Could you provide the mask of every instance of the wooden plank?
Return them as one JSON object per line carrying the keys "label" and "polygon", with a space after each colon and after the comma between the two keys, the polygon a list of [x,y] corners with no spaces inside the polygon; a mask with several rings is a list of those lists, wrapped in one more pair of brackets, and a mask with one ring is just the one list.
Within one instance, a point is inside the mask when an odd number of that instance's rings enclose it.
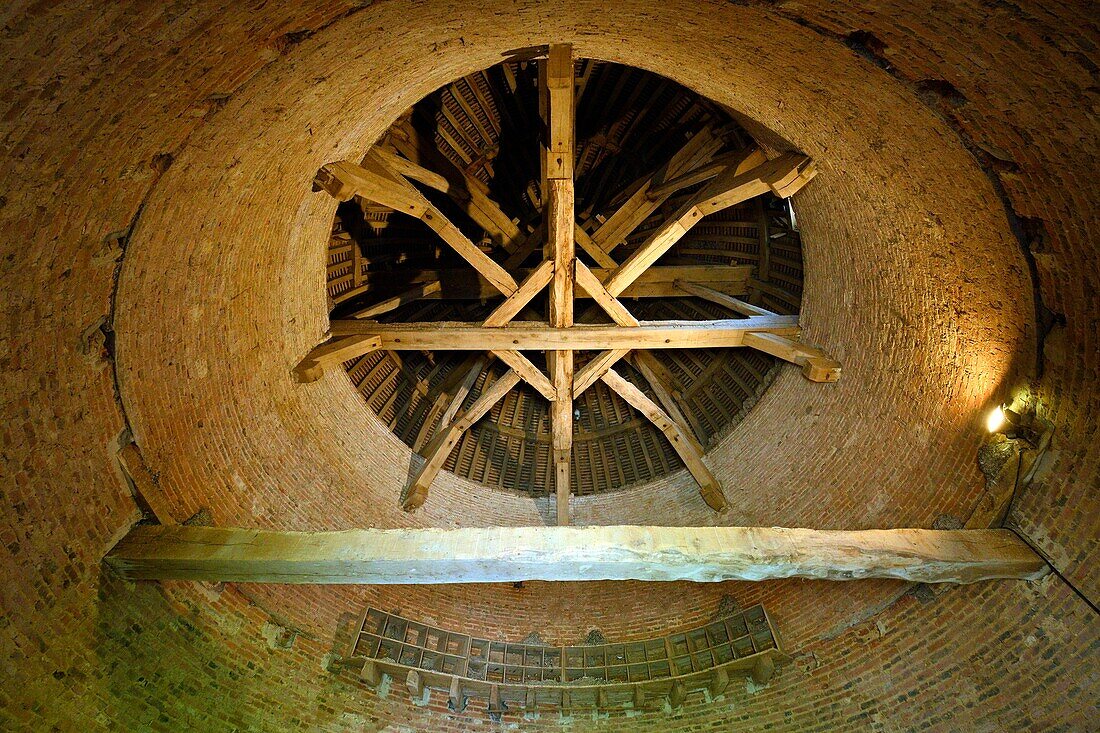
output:
{"label": "wooden plank", "polygon": [[510,274],[481,250],[405,179],[390,169],[378,157],[370,157],[365,161],[370,167],[363,167],[349,161],[343,161],[327,164],[319,171],[315,180],[316,185],[340,200],[347,200],[355,195],[371,200],[420,219],[432,229],[490,283],[506,296],[511,295],[518,286]]}
{"label": "wooden plank", "polygon": [[327,369],[352,359],[372,352],[381,348],[381,340],[377,339],[354,337],[344,337],[331,340],[313,349],[292,371],[294,378],[301,383],[308,383],[318,381]]}
{"label": "wooden plank", "polygon": [[709,507],[719,512],[724,511],[728,506],[721,486],[710,470],[702,460],[702,450],[686,426],[676,422],[658,405],[636,387],[612,369],[600,378],[630,405],[640,412],[656,426],[666,437],[700,487],[700,494]]}
{"label": "wooden plank", "polygon": [[541,372],[530,360],[519,351],[509,350],[493,350],[492,354],[513,369],[522,379],[533,387],[548,400],[557,400],[557,390],[548,377]]}
{"label": "wooden plank", "polygon": [[676,212],[652,233],[604,283],[610,293],[617,296],[654,263],[704,217],[767,192],[794,192],[801,172],[811,164],[805,156],[786,154],[741,174],[733,165],[684,203]]}
{"label": "wooden plank", "polygon": [[402,506],[405,511],[411,511],[422,505],[426,499],[431,485],[464,432],[480,419],[521,380],[519,376],[514,370],[510,370],[482,392],[466,412],[440,430],[428,445],[424,452],[425,462],[416,473],[409,485]]}
{"label": "wooden plank", "polygon": [[[350,319],[331,321],[330,328],[336,339],[346,346],[344,359],[351,359],[375,347],[368,337],[379,336],[382,349],[394,351],[409,350],[562,350],[722,348],[743,346],[744,334],[751,332],[765,332],[794,337],[799,333],[797,316],[775,315],[746,318],[703,321],[642,321],[638,327],[629,328],[611,324],[579,324],[569,327],[557,328],[545,323],[513,322],[501,327],[486,327],[479,323],[459,322],[431,322],[387,323]],[[341,339],[352,336],[362,340],[365,347],[357,351],[352,342]],[[335,340],[318,347],[315,351],[330,348]],[[315,358],[313,352],[306,359]]]}
{"label": "wooden plank", "polygon": [[409,303],[426,298],[441,291],[441,285],[439,281],[433,281],[419,284],[401,293],[385,299],[366,308],[351,313],[348,317],[353,318],[369,318],[389,312]]}
{"label": "wooden plank", "polygon": [[506,298],[483,322],[483,326],[496,327],[502,326],[509,322],[540,292],[554,279],[555,265],[554,261],[546,260],[531,272],[523,281],[514,293]]}
{"label": "wooden plank", "polygon": [[969,583],[992,579],[1036,580],[1049,572],[1046,563],[1008,529],[941,530],[907,529],[849,531],[753,527],[536,526],[447,529],[361,529],[336,532],[296,532],[173,525],[138,525],[105,556],[104,562],[126,579],[172,579],[220,582],[423,584],[541,580],[686,580],[710,582],[798,577],[839,580],[890,578],[929,583]]}
{"label": "wooden plank", "polygon": [[[653,297],[682,298],[687,294],[676,285],[677,281],[697,282],[734,295],[746,295],[753,267],[746,265],[677,265],[673,266],[654,266],[648,270],[619,297],[624,298],[649,298]],[[418,283],[439,281],[442,291],[426,295],[423,299],[481,300],[499,296],[499,291],[469,268],[454,269],[450,268],[366,273],[366,284],[356,292],[342,293],[333,300],[341,302],[372,289],[394,287],[396,278],[400,284],[411,286]],[[592,268],[592,272],[602,281],[612,273],[612,269]],[[514,275],[521,279],[529,277],[535,268],[513,270]],[[590,298],[584,289],[575,291],[576,298]]]}

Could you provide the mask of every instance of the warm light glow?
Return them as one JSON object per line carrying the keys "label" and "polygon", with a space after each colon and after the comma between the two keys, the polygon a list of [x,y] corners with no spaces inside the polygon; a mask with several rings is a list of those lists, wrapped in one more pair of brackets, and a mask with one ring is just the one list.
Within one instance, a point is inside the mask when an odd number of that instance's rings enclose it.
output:
{"label": "warm light glow", "polygon": [[997,406],[989,415],[987,419],[987,428],[990,433],[999,432],[1006,422],[1006,417],[1003,409],[1001,406]]}

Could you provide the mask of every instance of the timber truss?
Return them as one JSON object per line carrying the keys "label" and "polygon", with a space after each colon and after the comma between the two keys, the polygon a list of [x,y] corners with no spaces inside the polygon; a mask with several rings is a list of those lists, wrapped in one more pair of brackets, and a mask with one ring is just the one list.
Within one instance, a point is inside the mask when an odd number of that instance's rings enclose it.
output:
{"label": "timber truss", "polygon": [[[841,366],[820,350],[800,342],[798,317],[778,314],[742,300],[684,272],[667,284],[665,270],[706,268],[660,268],[653,265],[704,217],[769,192],[786,199],[796,193],[816,174],[812,160],[793,152],[769,159],[756,147],[718,156],[722,131],[707,127],[695,136],[647,181],[633,191],[611,216],[590,231],[576,221],[574,207],[575,115],[574,61],[570,44],[551,45],[539,62],[539,90],[545,133],[541,149],[541,224],[525,232],[489,197],[486,188],[468,180],[461,186],[383,144],[373,147],[360,165],[346,160],[325,165],[316,176],[315,187],[344,202],[356,197],[420,219],[475,270],[481,285],[503,299],[483,322],[381,323],[371,319],[411,301],[439,295],[440,279],[428,279],[403,293],[331,322],[331,339],[313,349],[293,371],[299,382],[316,381],[326,369],[378,350],[450,350],[478,352],[442,414],[433,439],[420,451],[425,459],[404,493],[402,507],[411,511],[425,503],[432,483],[463,434],[522,380],[550,401],[551,437],[558,524],[568,524],[575,398],[600,380],[663,432],[700,487],[701,497],[717,512],[728,506],[721,487],[703,460],[703,448],[687,425],[652,349],[751,347],[798,365],[811,382],[838,380]],[[742,317],[707,321],[639,321],[619,298],[661,286],[718,303]],[[505,255],[497,260],[472,241],[413,185],[413,181],[454,197]],[[674,194],[703,184],[621,263],[611,256],[618,246]],[[464,413],[459,410],[480,375],[495,358],[510,369],[484,389]],[[615,370],[615,364],[626,357],[649,383],[656,402]],[[515,321],[537,295],[549,290],[546,321]],[[575,314],[575,300],[590,298],[612,323],[591,323]],[[525,351],[545,351],[548,375],[529,359]],[[545,257],[535,268],[518,268],[541,247]],[[599,352],[579,369],[574,369],[576,351]],[[590,267],[576,257],[578,245],[597,266]]]}

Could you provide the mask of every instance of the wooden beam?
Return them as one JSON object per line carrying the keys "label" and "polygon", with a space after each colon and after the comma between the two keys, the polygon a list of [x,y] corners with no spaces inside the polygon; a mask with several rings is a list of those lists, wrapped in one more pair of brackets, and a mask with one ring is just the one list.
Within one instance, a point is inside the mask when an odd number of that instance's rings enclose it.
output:
{"label": "wooden beam", "polygon": [[368,354],[381,348],[381,339],[363,339],[359,337],[344,337],[331,340],[313,349],[292,371],[297,382],[304,383],[315,382],[323,376],[325,370],[349,360]]}
{"label": "wooden beam", "polygon": [[389,312],[409,303],[424,299],[441,291],[441,285],[439,281],[418,284],[407,290],[378,302],[368,307],[349,314],[349,318],[369,318]]}
{"label": "wooden beam", "polygon": [[371,150],[377,150],[388,164],[402,174],[446,194],[462,208],[464,212],[488,234],[493,241],[510,252],[523,237],[520,229],[489,195],[487,186],[469,173],[458,168],[432,145],[423,145],[419,134],[413,125],[407,121],[400,128],[405,137],[392,136],[390,142],[405,158],[395,154],[382,145]]}
{"label": "wooden beam", "polygon": [[514,370],[510,370],[484,390],[465,413],[440,430],[428,445],[424,452],[425,462],[416,473],[410,483],[402,505],[407,512],[422,506],[427,497],[430,486],[446,461],[462,434],[482,417],[520,381],[519,376]]}
{"label": "wooden beam", "polygon": [[[685,297],[686,293],[676,285],[676,281],[697,282],[729,294],[744,295],[748,293],[752,267],[745,265],[723,266],[699,265],[652,266],[618,298]],[[449,268],[365,273],[365,285],[351,298],[373,289],[392,288],[398,284],[411,287],[419,283],[439,282],[442,290],[424,295],[423,300],[482,300],[500,296],[499,291],[470,268],[453,269]],[[530,276],[535,268],[524,268],[511,271],[516,278],[522,279]],[[592,272],[602,281],[611,275],[612,269],[592,268]],[[586,291],[578,290],[575,295],[579,298],[589,298]],[[348,299],[345,292],[333,299],[340,302]]]}
{"label": "wooden beam", "polygon": [[548,580],[686,580],[709,582],[797,577],[839,580],[890,578],[929,583],[969,583],[992,579],[1037,580],[1049,571],[1045,562],[1009,530],[938,530],[908,529],[851,531],[746,527],[541,526],[446,529],[349,530],[340,532],[295,532],[174,525],[138,525],[106,555],[104,562],[126,579],[168,579],[218,582],[422,584]]}
{"label": "wooden beam", "polygon": [[[640,322],[627,310],[619,300],[609,294],[594,273],[582,263],[577,262],[577,284],[590,295],[617,325],[630,328],[641,326]],[[576,375],[573,386],[575,394],[580,394],[601,378],[616,363],[630,352],[629,347],[603,351],[586,364]]]}
{"label": "wooden beam", "polygon": [[427,439],[428,432],[435,423],[445,427],[451,422],[475,384],[482,371],[491,363],[492,358],[489,354],[471,355],[456,370],[461,379],[451,383],[441,391],[422,425],[413,445],[413,451],[419,451]]}
{"label": "wooden beam", "polygon": [[639,247],[604,283],[610,293],[617,296],[653,264],[705,216],[722,210],[769,191],[789,196],[800,188],[799,183],[804,183],[803,171],[811,170],[812,163],[806,156],[787,154],[740,174],[733,165],[693,196],[642,243]]}
{"label": "wooden beam", "polygon": [[673,421],[684,428],[686,437],[696,440],[697,449],[701,454],[704,450],[699,442],[704,436],[697,435],[690,429],[690,424],[674,394],[676,390],[670,379],[671,376],[666,367],[658,361],[657,357],[648,351],[636,351],[632,357],[633,364],[649,384],[661,405]]}
{"label": "wooden beam", "polygon": [[698,283],[680,280],[676,282],[676,286],[683,290],[687,294],[704,299],[722,306],[742,315],[748,316],[761,315],[774,315],[773,311],[754,305],[732,295]]}
{"label": "wooden beam", "polygon": [[717,512],[724,511],[728,505],[721,486],[710,470],[702,460],[702,450],[687,427],[674,421],[667,413],[640,390],[612,369],[605,373],[601,378],[608,386],[655,425],[666,437],[700,487],[700,494],[706,503]]}
{"label": "wooden beam", "polygon": [[609,254],[622,242],[644,221],[658,209],[671,194],[650,198],[649,189],[669,177],[674,177],[711,158],[721,148],[722,142],[709,128],[701,131],[694,136],[660,169],[641,183],[631,195],[594,233],[592,237],[594,243]]}
{"label": "wooden beam", "polygon": [[821,350],[784,336],[773,334],[759,333],[761,334],[747,334],[743,342],[745,346],[759,350],[802,367],[803,374],[808,380],[821,383],[836,382],[841,377],[841,364]]}
{"label": "wooden beam", "polygon": [[430,202],[406,180],[385,166],[380,158],[374,157],[364,161],[371,165],[369,169],[348,161],[343,161],[327,164],[319,171],[315,180],[316,185],[337,199],[345,201],[357,195],[419,219],[432,229],[490,283],[506,296],[511,295],[518,287],[511,275],[472,242]]}
{"label": "wooden beam", "polygon": [[[792,337],[799,332],[797,316],[775,315],[747,318],[704,321],[642,321],[638,327],[627,328],[612,324],[582,324],[559,328],[543,323],[513,322],[501,327],[486,327],[479,323],[447,322],[382,323],[351,319],[330,321],[330,327],[335,339],[318,347],[315,352],[333,347],[337,339],[346,346],[344,360],[351,359],[376,347],[368,337],[377,336],[385,350],[561,350],[720,348],[743,346],[744,334],[751,332],[765,332]],[[342,340],[352,336],[359,338],[365,346],[357,352],[352,342]],[[313,351],[306,359],[315,359]]]}
{"label": "wooden beam", "polygon": [[695,168],[690,171],[649,188],[646,195],[652,200],[666,198],[680,190],[715,178],[731,166],[738,172],[743,172],[764,163],[767,159],[763,152],[755,145],[742,150],[718,156],[706,164]]}
{"label": "wooden beam", "polygon": [[[841,365],[821,350],[786,337],[769,334],[758,334],[746,339],[744,344],[802,367],[804,376],[812,382],[836,382],[841,376]],[[677,285],[686,292],[726,307],[733,311],[750,317],[776,315],[773,311],[757,306],[730,295],[699,284],[679,281]]]}
{"label": "wooden beam", "polygon": [[[549,325],[556,329],[568,329],[574,325],[575,255],[574,166],[574,70],[571,45],[555,44],[550,46],[544,74],[549,104],[548,145],[545,153],[546,205],[544,210],[550,258],[554,263],[554,276],[550,286]],[[557,524],[569,525],[569,499],[571,487],[571,457],[573,437],[573,395],[574,355],[572,350],[560,349],[548,352],[547,359],[556,396],[550,407],[552,455],[554,467]]]}
{"label": "wooden beam", "polygon": [[552,401],[557,399],[557,390],[554,384],[525,356],[521,352],[512,350],[493,350],[492,354],[510,367],[526,382],[536,389],[545,398]]}
{"label": "wooden beam", "polygon": [[540,292],[553,280],[555,271],[555,263],[549,259],[540,264],[537,268],[530,272],[514,293],[506,298],[483,322],[483,326],[494,327],[502,326],[509,322]]}

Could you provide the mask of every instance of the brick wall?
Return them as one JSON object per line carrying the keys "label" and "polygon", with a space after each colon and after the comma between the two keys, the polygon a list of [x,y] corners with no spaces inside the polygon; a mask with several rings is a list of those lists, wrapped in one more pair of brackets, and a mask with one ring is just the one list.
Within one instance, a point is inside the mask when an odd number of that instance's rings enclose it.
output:
{"label": "brick wall", "polygon": [[[140,514],[110,455],[118,434],[129,425],[159,483],[148,499],[165,521],[180,521],[205,508],[216,523],[301,528],[539,522],[547,508],[442,476],[423,512],[406,516],[394,499],[407,472],[409,451],[372,420],[345,381],[294,386],[286,371],[324,330],[322,253],[332,202],[309,193],[308,180],[321,163],[360,151],[409,103],[451,78],[498,60],[500,51],[562,36],[584,53],[662,71],[757,121],[768,143],[787,141],[817,158],[822,172],[796,203],[806,242],[805,330],[846,363],[842,383],[822,387],[784,373],[744,422],[710,455],[735,508],[719,522],[829,527],[928,526],[939,513],[965,517],[982,495],[975,457],[984,409],[1029,379],[1042,410],[1059,428],[1049,462],[1015,504],[1010,520],[1088,599],[1097,600],[1098,354],[1095,29],[1083,7],[885,3],[872,10],[821,3],[739,5],[682,2],[651,4],[430,3],[214,5],[10,5],[3,11],[0,134],[6,163],[0,188],[0,273],[5,289],[0,337],[0,487],[4,500],[1,726],[18,729],[281,730],[463,729],[485,725],[481,710],[450,717],[440,694],[418,709],[397,690],[384,697],[324,668],[341,625],[367,602],[470,632],[513,640],[537,629],[548,642],[573,642],[595,625],[614,641],[665,633],[709,619],[722,595],[767,604],[797,661],[764,690],[737,688],[715,703],[693,694],[680,713],[574,720],[577,729],[792,729],[1085,730],[1097,714],[1097,614],[1063,581],[1000,583],[905,595],[897,583],[623,584],[329,588],[126,584],[100,573],[98,559]],[[578,522],[716,522],[681,475],[628,493],[577,502]],[[301,629],[290,650],[270,647],[271,623]],[[523,726],[560,728],[556,711],[548,711]],[[1033,314],[1032,269],[1046,310]],[[113,317],[113,342],[98,328]],[[1043,342],[1040,376],[1033,352]]]}

